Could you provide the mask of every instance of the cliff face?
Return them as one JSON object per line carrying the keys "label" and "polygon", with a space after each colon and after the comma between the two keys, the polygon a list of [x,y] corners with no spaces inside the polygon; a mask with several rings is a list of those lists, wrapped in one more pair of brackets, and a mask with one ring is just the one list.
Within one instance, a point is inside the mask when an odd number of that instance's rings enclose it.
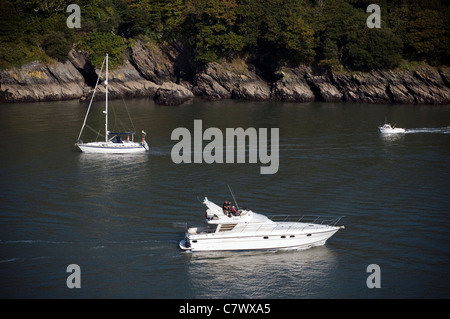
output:
{"label": "cliff face", "polygon": [[57,63],[50,65],[45,65],[36,61],[23,66],[19,69],[16,68],[0,72],[1,79],[0,90],[0,98],[2,102],[24,102],[41,101],[64,100],[80,98],[83,94],[86,88],[85,82],[83,77],[72,64],[68,61],[64,63]]}
{"label": "cliff face", "polygon": [[205,71],[197,75],[193,91],[197,95],[203,96],[213,100],[224,98],[232,98],[254,100],[264,100],[269,99],[293,102],[325,101],[330,102],[379,103],[434,104],[446,104],[450,103],[449,69],[440,69],[429,67],[421,67],[416,70],[401,70],[375,71],[366,73],[350,74],[329,73],[325,74],[315,71],[311,67],[281,68],[274,73],[274,80],[268,81],[261,77],[252,65],[247,65],[242,69],[231,68],[226,64],[210,63]]}
{"label": "cliff face", "polygon": [[271,98],[271,91],[270,84],[259,75],[256,68],[250,64],[248,64],[241,60],[231,63],[225,63],[219,64],[215,62],[209,63],[206,70],[196,75],[194,81],[193,94],[205,97],[212,100],[231,98],[249,100],[266,100]]}
{"label": "cliff face", "polygon": [[[63,63],[57,62],[47,65],[36,61],[23,66],[19,69],[15,68],[0,71],[0,102],[33,102],[78,99],[85,100],[90,98],[94,89],[100,70],[95,68],[90,62],[86,52],[72,50],[67,61]],[[131,51],[128,59],[117,68],[109,70],[109,92],[111,98],[126,97],[144,97],[155,98],[155,102],[168,105],[182,103],[193,96],[189,83],[182,85],[178,84],[176,64],[177,52],[174,48],[166,53],[159,49],[151,52],[144,44],[138,41],[136,45]],[[99,84],[96,99],[103,99],[105,90],[103,80]]]}
{"label": "cliff face", "polygon": [[[413,70],[391,70],[352,74],[330,73],[323,73],[308,66],[292,68],[283,67],[273,72],[264,72],[253,64],[242,60],[236,60],[231,63],[210,63],[201,71],[195,72],[195,65],[187,57],[181,44],[176,44],[163,48],[146,46],[139,40],[130,51],[129,58],[119,67],[109,72],[110,88],[111,97],[152,97],[158,104],[173,105],[182,103],[194,96],[199,96],[212,100],[228,99],[259,100],[276,100],[294,102],[322,101],[331,102],[433,104],[450,104],[450,73],[449,68],[420,67]],[[99,71],[91,65],[87,53],[71,50],[68,61],[63,63],[57,62],[46,65],[36,61],[18,68],[0,71],[0,102],[22,102],[79,99],[89,98],[95,85]],[[100,84],[98,98],[102,98],[104,87]]]}

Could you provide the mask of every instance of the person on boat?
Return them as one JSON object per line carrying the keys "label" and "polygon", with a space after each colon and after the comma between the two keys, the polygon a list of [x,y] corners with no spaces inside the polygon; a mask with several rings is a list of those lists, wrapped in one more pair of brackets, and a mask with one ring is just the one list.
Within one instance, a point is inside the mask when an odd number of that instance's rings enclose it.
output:
{"label": "person on boat", "polygon": [[230,206],[231,202],[227,201],[226,200],[223,204],[223,210],[224,214],[228,215],[230,210]]}
{"label": "person on boat", "polygon": [[233,216],[237,216],[238,214],[237,210],[236,210],[235,206],[232,206],[231,209],[231,211],[230,211]]}

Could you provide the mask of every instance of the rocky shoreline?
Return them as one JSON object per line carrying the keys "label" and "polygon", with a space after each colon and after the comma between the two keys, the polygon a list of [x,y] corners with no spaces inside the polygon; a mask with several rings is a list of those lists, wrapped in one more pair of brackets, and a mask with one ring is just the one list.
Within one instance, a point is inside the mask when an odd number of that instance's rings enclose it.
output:
{"label": "rocky shoreline", "polygon": [[[435,105],[450,104],[450,68],[446,67],[441,68],[422,66],[407,70],[403,69],[354,73],[342,73],[326,72],[311,66],[283,67],[273,71],[262,70],[254,63],[240,59],[221,63],[212,62],[200,71],[196,70],[195,64],[184,53],[182,45],[175,44],[162,48],[154,46],[150,47],[137,40],[123,64],[109,73],[111,97],[147,97],[153,99],[156,103],[166,105],[176,105],[181,104],[195,96],[199,96],[211,100],[231,99],[252,100],[274,100],[290,102],[305,102],[318,101],[331,102],[376,103],[427,104]],[[0,71],[0,103],[54,101],[90,98],[99,72],[90,62],[87,53],[73,49],[70,53],[68,61],[45,64],[35,61],[21,67]],[[104,93],[104,89],[100,84],[99,91]]]}

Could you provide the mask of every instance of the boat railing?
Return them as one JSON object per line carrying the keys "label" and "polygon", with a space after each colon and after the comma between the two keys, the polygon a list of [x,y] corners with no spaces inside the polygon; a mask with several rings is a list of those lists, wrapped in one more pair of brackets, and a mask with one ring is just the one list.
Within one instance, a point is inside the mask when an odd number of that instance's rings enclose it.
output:
{"label": "boat railing", "polygon": [[[280,230],[289,231],[293,229],[299,229],[300,226],[303,229],[316,225],[330,226],[334,226],[345,216],[335,217],[326,216],[308,215],[297,216],[289,215],[275,215],[273,216],[268,216],[268,218],[277,224],[269,223],[249,223],[242,227],[238,227],[238,232],[253,231],[253,232],[264,231],[272,232],[273,231]],[[217,229],[217,225],[215,226],[197,227],[193,227],[188,230],[191,234],[206,234],[215,233]],[[286,225],[279,223],[288,223],[287,228]]]}
{"label": "boat railing", "polygon": [[[335,217],[324,216],[308,215],[296,216],[288,215],[277,215],[273,216],[268,216],[268,218],[278,224],[265,223],[261,223],[255,224],[249,223],[239,230],[242,232],[247,231],[252,231],[256,232],[261,231],[266,231],[270,232],[278,230],[282,230],[288,232],[294,229],[299,229],[300,226],[302,230],[308,227],[320,225],[327,226],[334,226],[345,216]],[[289,223],[285,229],[286,225],[279,223]]]}
{"label": "boat railing", "polygon": [[275,222],[296,222],[303,223],[318,224],[323,225],[336,226],[336,225],[344,216],[335,217],[331,216],[309,215],[294,216],[292,215],[271,215],[273,216],[268,216],[268,218]]}

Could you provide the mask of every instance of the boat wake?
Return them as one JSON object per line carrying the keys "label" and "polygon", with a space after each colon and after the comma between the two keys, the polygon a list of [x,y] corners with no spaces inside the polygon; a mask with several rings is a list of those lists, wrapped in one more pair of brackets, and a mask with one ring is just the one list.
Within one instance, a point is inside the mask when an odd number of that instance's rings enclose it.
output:
{"label": "boat wake", "polygon": [[61,241],[25,239],[26,240],[0,240],[0,246],[4,254],[0,258],[0,264],[23,263],[44,259],[53,260],[69,255],[73,257],[84,257],[98,258],[106,256],[126,256],[130,257],[153,256],[152,251],[158,249],[167,251],[168,247],[173,246],[174,243],[151,239],[147,240],[113,241]]}
{"label": "boat wake", "polygon": [[416,133],[433,133],[446,134],[450,134],[450,126],[445,126],[447,127],[433,128],[417,128],[407,129],[406,132],[407,134]]}

